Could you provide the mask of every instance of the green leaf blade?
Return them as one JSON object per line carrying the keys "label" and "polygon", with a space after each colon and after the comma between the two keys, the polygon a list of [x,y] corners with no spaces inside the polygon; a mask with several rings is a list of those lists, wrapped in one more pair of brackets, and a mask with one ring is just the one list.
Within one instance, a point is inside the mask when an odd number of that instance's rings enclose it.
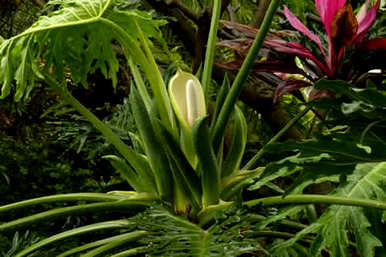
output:
{"label": "green leaf blade", "polygon": [[203,205],[206,206],[218,203],[220,194],[219,190],[220,182],[220,175],[218,169],[214,152],[210,142],[210,139],[208,125],[208,117],[204,117],[196,121],[192,129],[193,144],[197,155],[199,160],[199,165],[201,169],[201,181],[203,192]]}

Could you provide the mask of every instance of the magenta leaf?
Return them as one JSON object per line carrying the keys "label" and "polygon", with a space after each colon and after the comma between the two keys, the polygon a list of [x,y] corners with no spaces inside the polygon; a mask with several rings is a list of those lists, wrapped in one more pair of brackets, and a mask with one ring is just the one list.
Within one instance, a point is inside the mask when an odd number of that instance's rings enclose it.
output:
{"label": "magenta leaf", "polygon": [[[278,60],[270,60],[266,61],[258,62],[255,63],[252,69],[253,72],[270,72],[274,73],[293,74],[299,74],[308,77],[308,75],[301,69],[297,67],[295,62],[293,59],[291,60],[282,61]],[[216,66],[231,70],[238,70],[240,69],[243,62],[243,59],[237,59],[232,61],[219,63],[214,63],[217,65]]]}
{"label": "magenta leaf", "polygon": [[275,39],[276,40],[265,40],[264,45],[268,47],[270,47],[276,51],[289,54],[292,54],[302,58],[310,59],[311,60],[326,74],[331,75],[331,74],[330,70],[313,55],[311,51],[304,47],[300,44],[296,42],[288,42],[283,40],[279,40]]}
{"label": "magenta leaf", "polygon": [[368,31],[369,29],[372,25],[375,19],[377,10],[378,9],[377,5],[375,5],[371,7],[371,8],[364,18],[360,21],[358,25],[358,29],[357,36],[356,36],[354,44],[356,44],[361,41]]}
{"label": "magenta leaf", "polygon": [[324,52],[323,46],[319,37],[310,31],[294,14],[289,10],[287,6],[284,6],[284,14],[285,16],[293,27],[308,37],[316,43],[319,47],[323,55],[326,57],[325,50]]}
{"label": "magenta leaf", "polygon": [[339,9],[343,8],[346,2],[346,0],[315,0],[316,8],[319,13],[326,30],[326,31],[329,37],[330,35],[330,29],[331,23],[335,16],[335,15]]}

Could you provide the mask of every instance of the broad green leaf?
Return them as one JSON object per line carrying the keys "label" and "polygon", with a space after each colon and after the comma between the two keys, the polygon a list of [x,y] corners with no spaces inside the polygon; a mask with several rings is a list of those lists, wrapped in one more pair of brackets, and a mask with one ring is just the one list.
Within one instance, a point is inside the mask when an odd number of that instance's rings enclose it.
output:
{"label": "broad green leaf", "polygon": [[254,190],[279,177],[292,175],[295,172],[300,173],[289,189],[288,187],[286,192],[299,193],[306,187],[311,184],[329,181],[337,182],[341,176],[345,176],[351,174],[355,168],[356,164],[371,162],[381,162],[386,160],[386,148],[382,145],[371,142],[371,150],[370,152],[359,145],[358,147],[359,136],[354,136],[349,133],[345,134],[341,133],[334,133],[324,136],[317,136],[313,139],[300,142],[299,141],[289,140],[283,143],[276,143],[266,147],[266,151],[272,153],[280,153],[292,151],[299,153],[297,154],[269,164],[260,178],[261,179],[249,188]]}
{"label": "broad green leaf", "polygon": [[[320,250],[324,248],[328,248],[332,256],[340,256],[345,257],[351,256],[348,251],[349,245],[349,241],[347,231],[355,238],[357,252],[362,256],[366,257],[370,257],[374,256],[375,247],[381,247],[382,243],[372,234],[370,229],[371,225],[368,220],[363,209],[353,207],[339,206],[331,206],[321,217],[317,222],[319,229],[318,237],[310,250],[312,254],[319,254]],[[381,163],[370,163],[358,165],[353,174],[347,178],[347,184],[340,186],[337,190],[336,195],[354,198],[371,199],[376,199],[382,201],[386,201],[386,162]]]}
{"label": "broad green leaf", "polygon": [[329,136],[319,136],[314,139],[301,142],[290,140],[284,143],[267,146],[267,152],[275,153],[287,151],[295,151],[300,152],[297,158],[310,158],[310,159],[319,155],[324,157],[319,160],[323,163],[335,166],[345,166],[352,165],[356,163],[375,162],[380,162],[386,160],[386,149],[381,145],[377,146],[375,145],[371,147],[375,148],[370,153],[365,149],[357,146],[358,142],[353,141],[348,137],[346,138],[341,135],[333,135]]}
{"label": "broad green leaf", "polygon": [[281,177],[288,176],[295,173],[301,169],[301,168],[291,162],[291,157],[282,160],[274,163],[270,163],[264,170],[263,172],[258,178],[257,182],[249,187],[248,190],[256,190],[260,188],[275,179]]}
{"label": "broad green leaf", "polygon": [[[373,257],[374,253],[376,247],[381,247],[382,243],[378,238],[373,235],[371,225],[366,214],[370,212],[379,213],[379,210],[365,210],[361,208],[349,206],[333,206],[328,208],[317,221],[298,233],[294,238],[275,246],[275,250],[281,249],[290,246],[298,240],[311,233],[318,233],[310,249],[310,256],[321,256],[321,251],[326,250],[333,256],[351,257],[351,254],[349,250],[351,245],[349,238],[353,238],[356,250],[360,256]],[[367,199],[382,201],[386,201],[386,162],[380,163],[370,163],[358,164],[352,175],[347,176],[347,182],[340,185],[334,194],[336,196],[342,196],[350,198]]]}
{"label": "broad green leaf", "polygon": [[343,95],[348,97],[353,100],[359,101],[364,103],[378,107],[386,107],[386,95],[382,94],[382,92],[376,88],[369,87],[361,89],[357,88],[353,88],[351,85],[346,82],[338,80],[334,81],[322,79],[315,84],[315,88],[323,90],[330,90],[334,92],[339,96]]}
{"label": "broad green leaf", "polygon": [[[1,98],[7,97],[12,90],[12,82],[15,81],[15,100],[26,98],[34,86],[34,81],[36,77],[42,78],[40,72],[42,68],[53,74],[60,82],[70,75],[74,83],[81,83],[87,87],[87,75],[99,69],[106,78],[110,78],[115,86],[117,82],[117,72],[119,68],[117,53],[112,44],[116,43],[121,46],[128,59],[131,55],[149,76],[154,76],[155,71],[148,68],[147,58],[139,46],[139,29],[145,30],[148,36],[163,41],[158,27],[164,23],[152,20],[150,14],[140,11],[117,10],[118,5],[123,2],[119,0],[71,0],[67,1],[50,1],[49,4],[54,5],[56,10],[48,16],[43,16],[27,30],[9,39],[3,41],[0,46],[0,83],[2,87]],[[138,30],[135,23],[139,24]]]}

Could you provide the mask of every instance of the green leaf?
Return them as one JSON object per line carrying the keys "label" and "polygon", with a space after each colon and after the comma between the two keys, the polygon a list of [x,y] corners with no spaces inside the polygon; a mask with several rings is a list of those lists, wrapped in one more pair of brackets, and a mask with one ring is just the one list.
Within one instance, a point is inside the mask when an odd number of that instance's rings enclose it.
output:
{"label": "green leaf", "polygon": [[201,186],[200,179],[197,174],[197,173],[190,164],[181,149],[179,145],[173,137],[173,135],[158,121],[159,126],[159,130],[162,138],[162,142],[167,150],[169,155],[174,161],[176,167],[183,181],[176,181],[176,183],[180,183],[187,191],[187,195],[189,195],[191,200],[198,206],[201,206],[201,202],[202,190]]}
{"label": "green leaf", "polygon": [[[355,243],[356,249],[360,256],[373,257],[374,253],[376,247],[382,247],[382,242],[373,235],[371,225],[366,214],[369,212],[379,213],[381,211],[364,209],[356,207],[348,206],[333,205],[328,208],[317,221],[298,233],[294,238],[275,246],[275,250],[281,249],[290,246],[298,240],[311,233],[318,233],[310,249],[310,256],[320,256],[322,250],[328,250],[331,256],[337,256],[348,257],[352,255],[349,251],[351,245],[349,238],[353,238]],[[358,164],[353,174],[347,177],[347,182],[340,185],[333,196],[342,196],[353,199],[368,199],[377,200],[381,202],[386,200],[386,162],[380,163],[370,163]]]}
{"label": "green leaf", "polygon": [[136,170],[131,167],[125,160],[114,155],[103,156],[104,159],[108,159],[114,168],[118,170],[124,179],[126,179],[131,186],[139,193],[155,193],[157,192],[153,173],[152,175],[151,170],[146,172],[146,166],[144,162],[140,170]]}
{"label": "green leaf", "polygon": [[349,97],[350,99],[358,101],[381,108],[386,107],[386,96],[381,91],[374,88],[369,87],[364,89],[354,88],[346,82],[339,80],[332,81],[330,80],[322,79],[315,83],[315,88],[323,90],[329,90],[335,92],[338,96],[338,97],[343,95]]}
{"label": "green leaf", "polygon": [[156,180],[157,190],[161,198],[167,200],[172,200],[172,180],[171,171],[169,165],[168,160],[164,152],[162,151],[163,147],[159,140],[150,120],[149,114],[144,103],[138,93],[136,89],[132,87],[130,96],[131,100],[131,105],[136,124],[137,124],[138,130],[144,143],[146,155],[148,156],[151,168],[152,168],[155,179]]}
{"label": "green leaf", "polygon": [[[306,140],[301,142],[293,140],[289,140],[283,143],[275,143],[266,147],[266,151],[271,153],[298,152],[298,154],[285,158],[277,162],[270,163],[267,167],[257,183],[249,188],[253,190],[257,189],[276,178],[283,176],[288,176],[298,171],[299,174],[290,188],[287,188],[287,192],[292,191],[292,193],[300,193],[307,186],[314,183],[320,183],[326,181],[339,181],[339,177],[349,175],[355,168],[356,164],[371,162],[379,162],[386,161],[386,148],[381,144],[371,141],[365,142],[371,146],[370,152],[359,145],[360,136],[353,135],[350,133],[333,133],[323,136],[317,136],[311,140]],[[354,133],[352,129],[348,131]]]}
{"label": "green leaf", "polygon": [[242,111],[236,106],[234,114],[234,123],[232,133],[232,137],[233,139],[228,152],[222,166],[221,175],[223,177],[229,176],[234,172],[239,169],[240,165],[244,152],[246,144],[247,138],[247,123]]}
{"label": "green leaf", "polygon": [[[318,236],[311,248],[311,253],[319,254],[321,248],[328,248],[332,256],[338,256],[347,257],[352,255],[348,252],[349,244],[349,240],[346,231],[349,231],[351,235],[355,238],[357,252],[362,256],[366,257],[370,257],[374,256],[375,247],[381,247],[382,243],[371,233],[371,225],[368,220],[363,209],[353,207],[339,206],[331,206],[321,217],[317,222],[319,226],[319,231]],[[376,199],[382,201],[386,201],[386,162],[377,164],[371,163],[357,165],[353,174],[347,178],[347,184],[344,184],[337,189],[336,195],[341,196],[345,196],[353,198],[372,199]]]}
{"label": "green leaf", "polygon": [[199,167],[201,170],[201,181],[203,193],[203,206],[207,207],[209,205],[218,203],[219,199],[220,175],[217,167],[216,158],[210,141],[208,125],[208,117],[205,117],[196,121],[192,129],[193,144],[197,155],[199,160]]}
{"label": "green leaf", "polygon": [[[81,83],[87,87],[87,76],[97,70],[101,71],[105,77],[112,80],[114,87],[117,83],[117,73],[119,69],[119,63],[116,50],[113,46],[117,42],[122,48],[127,57],[133,57],[149,77],[154,77],[158,71],[157,67],[149,68],[147,58],[139,46],[137,40],[139,36],[139,30],[144,30],[148,36],[155,38],[161,42],[163,41],[158,27],[165,23],[152,20],[150,14],[140,11],[124,11],[117,8],[121,0],[71,0],[67,1],[50,1],[49,4],[54,5],[56,10],[48,16],[43,16],[29,28],[25,31],[3,42],[0,46],[0,84],[2,88],[1,99],[10,94],[12,87],[12,82],[15,81],[15,101],[27,98],[34,85],[34,79],[41,76],[40,71],[44,69],[54,75],[58,81],[62,81],[70,75],[74,83]],[[160,83],[153,78],[151,83]]]}

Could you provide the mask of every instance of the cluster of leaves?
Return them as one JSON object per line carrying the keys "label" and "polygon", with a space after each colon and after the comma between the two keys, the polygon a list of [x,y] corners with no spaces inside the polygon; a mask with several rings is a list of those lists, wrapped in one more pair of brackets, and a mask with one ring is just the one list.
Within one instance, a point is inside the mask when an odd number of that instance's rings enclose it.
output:
{"label": "cluster of leaves", "polygon": [[[352,198],[386,200],[385,186],[386,180],[385,122],[386,99],[381,85],[378,89],[371,81],[365,88],[354,88],[342,81],[333,81],[321,80],[314,86],[319,89],[329,90],[335,93],[336,99],[325,99],[311,104],[320,110],[329,109],[327,120],[321,124],[321,132],[312,139],[300,142],[292,140],[271,145],[266,148],[267,152],[274,153],[297,153],[279,161],[269,164],[256,184],[249,188],[255,190],[276,178],[297,175],[287,190],[286,194],[295,194],[310,190],[310,186],[317,183],[332,182],[331,194],[335,196],[344,196]],[[327,249],[331,256],[350,256],[349,250],[352,246],[352,240],[356,243],[356,251],[362,256],[374,256],[376,246],[381,247],[385,240],[384,235],[380,232],[385,226],[382,222],[382,211],[374,210],[367,210],[354,207],[332,206],[325,210],[317,221],[298,233],[296,237],[280,244],[274,248],[288,247],[301,238],[311,233],[316,233],[317,236],[310,249],[310,256],[317,256],[322,249]],[[377,251],[382,251],[378,247]]]}

